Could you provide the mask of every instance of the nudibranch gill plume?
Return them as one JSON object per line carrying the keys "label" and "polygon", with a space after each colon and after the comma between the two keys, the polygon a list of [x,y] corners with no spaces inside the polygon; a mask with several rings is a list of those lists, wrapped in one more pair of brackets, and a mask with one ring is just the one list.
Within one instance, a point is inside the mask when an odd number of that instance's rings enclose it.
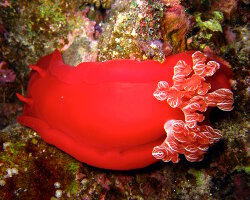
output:
{"label": "nudibranch gill plume", "polygon": [[208,113],[207,108],[216,106],[221,109],[228,111],[232,109],[233,99],[229,81],[231,72],[229,68],[214,61],[205,62],[208,58],[203,53],[190,51],[166,57],[164,64],[156,61],[114,60],[103,62],[84,62],[75,67],[65,64],[59,51],[55,50],[52,54],[40,58],[36,65],[30,65],[31,71],[29,79],[26,97],[17,94],[18,98],[24,103],[23,113],[18,118],[18,122],[37,131],[44,141],[55,146],[81,161],[93,166],[107,169],[126,170],[141,168],[156,162],[160,159],[166,161],[179,162],[178,155],[183,153],[188,161],[200,161],[210,145],[218,140],[223,134],[210,126],[209,119],[205,119],[203,112]]}

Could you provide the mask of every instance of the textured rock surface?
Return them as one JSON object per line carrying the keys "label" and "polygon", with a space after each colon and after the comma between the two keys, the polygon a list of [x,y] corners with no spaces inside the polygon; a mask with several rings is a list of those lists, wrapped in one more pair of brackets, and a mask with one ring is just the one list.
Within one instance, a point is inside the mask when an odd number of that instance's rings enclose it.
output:
{"label": "textured rock surface", "polygon": [[[230,152],[228,145],[228,138],[222,141],[214,147],[210,149],[209,154],[205,156],[205,160],[199,163],[190,163],[183,159],[179,164],[165,163],[159,163],[144,169],[125,172],[120,172],[104,170],[91,167],[74,159],[56,148],[47,144],[33,131],[17,124],[13,124],[0,132],[0,141],[1,145],[0,158],[0,196],[4,199],[54,199],[61,196],[61,199],[152,199],[163,199],[167,197],[173,199],[222,199],[226,197],[230,199],[243,199],[247,197],[248,193],[247,187],[249,168],[243,165],[246,163],[245,152],[240,148],[233,147],[234,152]],[[234,145],[241,145],[238,139],[238,143],[230,143]]]}

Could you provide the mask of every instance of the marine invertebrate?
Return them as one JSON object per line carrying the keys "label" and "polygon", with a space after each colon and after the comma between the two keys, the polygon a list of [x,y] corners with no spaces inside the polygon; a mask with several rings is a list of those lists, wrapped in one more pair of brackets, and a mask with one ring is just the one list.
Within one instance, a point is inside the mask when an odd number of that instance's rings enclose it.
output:
{"label": "marine invertebrate", "polygon": [[192,55],[193,67],[189,66],[185,61],[181,60],[174,66],[173,86],[170,88],[168,83],[164,81],[159,82],[157,90],[153,94],[158,100],[162,101],[166,100],[169,105],[173,108],[178,108],[182,110],[186,120],[173,119],[169,120],[165,123],[164,128],[167,133],[167,136],[164,142],[159,146],[155,147],[152,154],[158,159],[161,159],[166,162],[171,161],[175,163],[179,161],[178,154],[184,154],[187,160],[192,162],[203,160],[203,155],[207,150],[210,145],[217,141],[222,137],[222,133],[218,130],[204,124],[198,126],[198,123],[202,122],[206,119],[203,113],[207,111],[208,107],[213,107],[217,106],[220,110],[229,111],[233,109],[232,105],[234,100],[232,92],[226,88],[221,88],[209,93],[208,92],[211,88],[211,84],[206,82],[206,77],[213,76],[216,71],[220,68],[220,64],[214,61],[205,62],[207,58],[205,54],[198,51]]}
{"label": "marine invertebrate", "polygon": [[[182,53],[167,57],[165,63],[160,63],[156,61],[150,60],[142,62],[133,60],[112,60],[104,62],[84,62],[75,67],[64,64],[60,53],[57,49],[54,53],[41,58],[36,65],[29,66],[32,70],[30,76],[27,92],[27,98],[17,94],[20,100],[24,102],[23,114],[18,118],[18,122],[37,131],[45,141],[68,153],[79,160],[94,166],[110,169],[126,170],[144,167],[157,161],[152,155],[152,149],[163,142],[165,138],[163,126],[164,123],[173,119],[183,120],[184,116],[181,110],[166,106],[165,102],[157,101],[152,94],[154,93],[155,87],[160,80],[165,80],[171,84],[175,64],[181,59],[190,65],[193,62],[191,56],[193,52]],[[209,81],[213,89],[217,89],[221,87],[229,88],[228,76],[225,69],[220,71]]]}

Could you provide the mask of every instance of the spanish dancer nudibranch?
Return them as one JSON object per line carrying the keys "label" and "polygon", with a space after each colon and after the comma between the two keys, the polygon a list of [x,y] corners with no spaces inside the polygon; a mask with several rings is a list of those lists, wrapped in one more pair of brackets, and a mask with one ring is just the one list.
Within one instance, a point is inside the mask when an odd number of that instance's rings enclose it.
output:
{"label": "spanish dancer nudibranch", "polygon": [[189,52],[181,53],[167,57],[163,64],[156,61],[114,60],[103,62],[84,62],[75,67],[64,64],[60,52],[56,50],[52,54],[42,57],[36,65],[29,66],[32,70],[29,79],[26,97],[17,94],[18,98],[24,103],[23,113],[18,118],[18,122],[35,130],[48,143],[54,145],[77,159],[90,165],[106,169],[127,170],[145,167],[160,160],[178,162],[178,154],[184,154],[188,161],[200,161],[210,145],[218,140],[222,136],[219,131],[211,127],[208,119],[204,119],[203,111],[208,115],[207,107],[216,107],[227,111],[232,109],[233,97],[230,87],[231,69],[214,61],[206,61],[206,56],[200,52]]}

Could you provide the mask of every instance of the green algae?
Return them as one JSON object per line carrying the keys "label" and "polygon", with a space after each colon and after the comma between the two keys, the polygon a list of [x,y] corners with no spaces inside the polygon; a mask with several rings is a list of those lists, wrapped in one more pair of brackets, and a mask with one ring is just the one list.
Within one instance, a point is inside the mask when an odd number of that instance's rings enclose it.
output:
{"label": "green algae", "polygon": [[[68,170],[64,172],[67,174],[71,174],[71,176],[70,180],[65,186],[65,191],[70,194],[75,196],[80,189],[80,185],[79,181],[75,178],[80,168],[80,165],[78,161],[72,160],[71,160],[68,165],[63,168]],[[68,171],[69,169],[69,173]]]}
{"label": "green algae", "polygon": [[69,170],[73,172],[74,173],[79,170],[79,166],[80,167],[78,162],[71,162],[69,165]]}
{"label": "green algae", "polygon": [[201,171],[195,171],[195,173],[194,173],[196,178],[196,182],[197,186],[201,187],[203,185],[204,179],[204,173]]}
{"label": "green algae", "polygon": [[[27,165],[26,160],[27,162],[27,158],[24,154],[25,149],[26,145],[25,143],[21,141],[16,141],[18,142],[7,142],[3,143],[5,150],[0,152],[0,161],[3,165],[3,167],[1,170],[0,176],[2,175],[3,177],[4,172],[7,168],[11,168],[15,167],[20,164],[20,161],[24,167]],[[17,162],[18,159],[18,164]],[[2,178],[1,176],[0,179]]]}
{"label": "green algae", "polygon": [[[210,41],[216,32],[221,32],[222,34],[222,25],[221,25],[224,19],[223,15],[222,13],[218,11],[214,11],[213,13],[213,17],[210,19],[204,21],[203,22],[201,18],[202,14],[200,13],[196,14],[195,17],[196,22],[198,27],[199,27],[200,31],[198,35],[196,36],[200,39],[202,39],[208,42],[209,41]],[[202,49],[206,46],[206,43],[200,45]]]}
{"label": "green algae", "polygon": [[26,144],[20,141],[19,142],[11,143],[7,148],[8,153],[12,154],[14,157],[14,158],[19,155],[22,150],[23,152],[25,145],[26,147]]}
{"label": "green algae", "polygon": [[240,167],[236,167],[236,169],[238,172],[242,172],[243,171],[248,174],[250,174],[250,166],[238,166]]}
{"label": "green algae", "polygon": [[80,188],[78,181],[74,180],[73,180],[66,189],[66,191],[75,196],[78,192]]}
{"label": "green algae", "polygon": [[[214,17],[211,19],[204,21],[202,21],[201,17],[201,13],[197,14],[195,17],[195,19],[198,25],[201,30],[207,32],[205,31],[209,30],[213,32],[217,32],[216,31],[222,32],[222,29],[221,24],[223,21],[224,20],[223,15],[222,13],[218,11],[214,11],[213,14]],[[207,39],[210,39],[212,35],[207,33],[203,36]]]}
{"label": "green algae", "polygon": [[[203,49],[208,46],[211,48],[217,48],[223,45],[220,45],[223,44],[225,40],[225,38],[221,40],[220,38],[223,36],[223,23],[225,22],[224,17],[222,12],[218,11],[213,11],[213,12],[206,15],[203,13],[198,12],[194,14],[195,22],[194,28],[196,31],[195,35],[191,36],[192,43],[187,45],[190,45],[192,48],[204,50]],[[221,44],[217,44],[220,42]]]}

